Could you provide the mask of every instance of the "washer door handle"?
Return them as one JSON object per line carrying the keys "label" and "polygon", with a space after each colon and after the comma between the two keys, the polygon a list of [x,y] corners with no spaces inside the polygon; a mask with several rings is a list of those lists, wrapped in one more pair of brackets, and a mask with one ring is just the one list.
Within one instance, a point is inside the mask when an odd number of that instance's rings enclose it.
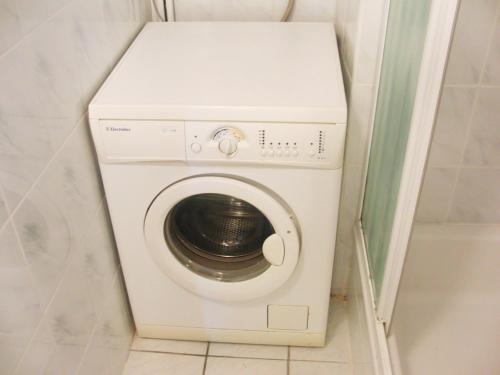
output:
{"label": "washer door handle", "polygon": [[267,261],[271,264],[275,266],[279,266],[283,264],[285,252],[283,240],[278,234],[271,234],[264,242],[262,248],[263,254]]}

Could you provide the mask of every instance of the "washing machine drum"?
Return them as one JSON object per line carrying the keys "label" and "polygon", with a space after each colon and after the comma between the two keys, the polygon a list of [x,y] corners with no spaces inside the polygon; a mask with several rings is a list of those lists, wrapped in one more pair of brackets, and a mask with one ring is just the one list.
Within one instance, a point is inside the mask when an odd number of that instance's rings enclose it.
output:
{"label": "washing machine drum", "polygon": [[[148,245],[158,265],[174,280],[191,291],[208,296],[222,297],[238,296],[242,291],[241,286],[251,289],[242,295],[257,295],[273,289],[288,278],[295,267],[298,257],[298,236],[292,216],[279,202],[264,191],[241,181],[220,177],[211,177],[205,176],[182,181],[164,190],[155,200],[148,211],[145,222],[145,234]],[[209,289],[216,292],[205,291],[207,285],[213,285]]]}
{"label": "washing machine drum", "polygon": [[228,281],[236,281],[251,278],[264,271],[270,265],[263,256],[262,246],[266,239],[275,232],[268,219],[254,206],[240,199],[226,195],[218,194],[200,194],[186,198],[176,205],[168,215],[165,224],[165,238],[175,256],[184,264],[193,266],[193,271],[210,278]]}

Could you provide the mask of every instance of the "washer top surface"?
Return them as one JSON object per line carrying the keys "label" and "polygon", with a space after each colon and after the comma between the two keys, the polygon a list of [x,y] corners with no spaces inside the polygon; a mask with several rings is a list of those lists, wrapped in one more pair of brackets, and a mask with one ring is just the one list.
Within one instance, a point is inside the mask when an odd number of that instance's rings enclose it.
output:
{"label": "washer top surface", "polygon": [[148,23],[142,31],[96,95],[89,108],[90,118],[125,118],[195,120],[269,121],[346,123],[346,104],[335,34],[332,23],[285,23],[181,22],[175,23]]}

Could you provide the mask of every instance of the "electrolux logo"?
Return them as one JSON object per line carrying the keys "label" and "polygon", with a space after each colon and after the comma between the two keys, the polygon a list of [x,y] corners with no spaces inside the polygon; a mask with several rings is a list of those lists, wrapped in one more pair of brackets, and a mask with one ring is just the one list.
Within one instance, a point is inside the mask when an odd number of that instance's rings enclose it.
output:
{"label": "electrolux logo", "polygon": [[113,132],[130,132],[131,130],[131,128],[124,127],[120,127],[106,126],[105,129],[106,131]]}

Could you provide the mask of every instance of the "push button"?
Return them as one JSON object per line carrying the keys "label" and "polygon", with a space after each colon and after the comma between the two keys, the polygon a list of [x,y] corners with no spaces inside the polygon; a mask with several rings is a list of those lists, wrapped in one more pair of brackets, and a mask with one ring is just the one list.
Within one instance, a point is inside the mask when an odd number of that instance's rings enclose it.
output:
{"label": "push button", "polygon": [[191,149],[194,153],[198,153],[200,152],[202,148],[200,144],[196,142],[195,142],[191,144]]}

